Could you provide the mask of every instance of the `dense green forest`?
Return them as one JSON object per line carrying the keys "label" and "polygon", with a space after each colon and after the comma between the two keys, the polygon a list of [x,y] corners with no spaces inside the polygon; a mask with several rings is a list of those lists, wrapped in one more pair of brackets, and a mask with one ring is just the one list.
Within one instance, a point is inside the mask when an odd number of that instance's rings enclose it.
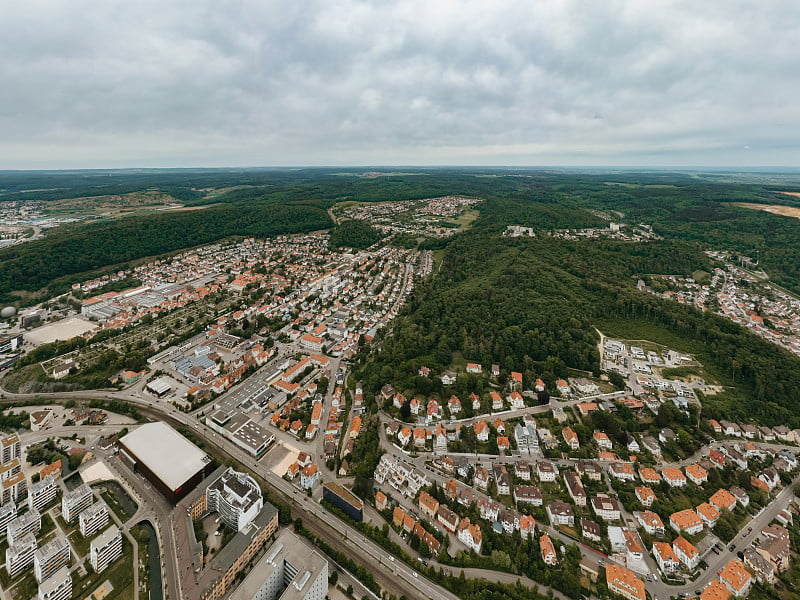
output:
{"label": "dense green forest", "polygon": [[[704,409],[710,415],[747,418],[757,413],[768,424],[788,423],[800,427],[800,359],[722,317],[637,291],[634,284],[642,273],[685,274],[710,267],[698,244],[678,239],[641,243],[596,240],[566,241],[543,236],[534,239],[498,237],[496,230],[507,223],[520,222],[511,202],[487,200],[475,230],[456,237],[445,249],[440,274],[418,289],[377,354],[373,354],[360,373],[368,389],[375,391],[388,381],[401,388],[422,393],[444,392],[438,380],[417,376],[417,368],[424,365],[441,371],[460,359],[488,364],[499,363],[506,370],[521,370],[528,380],[538,376],[550,380],[567,375],[567,367],[596,372],[600,371],[595,326],[612,327],[619,323],[634,322],[657,328],[684,342],[722,380],[739,390],[704,399]],[[478,381],[465,376],[457,393],[469,392]],[[523,217],[542,209],[538,204],[522,205]],[[547,204],[545,214],[559,214]],[[562,213],[568,222],[572,209]]]}
{"label": "dense green forest", "polygon": [[330,243],[333,248],[345,248],[366,249],[380,241],[383,237],[380,231],[369,223],[362,220],[345,220],[334,228],[331,232],[330,237]]}

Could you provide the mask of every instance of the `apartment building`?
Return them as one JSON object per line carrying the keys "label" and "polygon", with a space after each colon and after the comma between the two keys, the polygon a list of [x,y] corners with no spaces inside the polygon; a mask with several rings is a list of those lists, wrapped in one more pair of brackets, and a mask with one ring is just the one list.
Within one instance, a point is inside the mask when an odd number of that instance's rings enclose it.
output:
{"label": "apartment building", "polygon": [[75,519],[79,514],[93,503],[94,497],[91,489],[87,484],[83,484],[73,490],[66,492],[62,498],[62,515],[65,521],[69,523]]}
{"label": "apartment building", "polygon": [[7,526],[7,538],[9,546],[14,545],[25,536],[29,534],[37,535],[41,528],[41,516],[39,512],[35,510],[30,511],[13,519]]}
{"label": "apartment building", "polygon": [[10,544],[6,552],[6,569],[10,577],[14,578],[27,568],[33,563],[37,545],[35,537],[31,532],[15,541],[17,543]]}
{"label": "apartment building", "polygon": [[34,555],[34,572],[37,582],[41,584],[42,582],[51,577],[61,568],[69,565],[70,559],[70,544],[63,538],[57,537],[37,550]]}
{"label": "apartment building", "polygon": [[101,572],[122,555],[122,539],[120,530],[114,524],[90,543],[90,561],[95,572]]}
{"label": "apartment building", "polygon": [[51,503],[56,497],[58,490],[55,480],[51,475],[36,483],[31,485],[28,495],[28,503],[29,509],[40,511]]}
{"label": "apartment building", "polygon": [[81,512],[78,518],[81,535],[85,538],[91,537],[96,533],[102,530],[109,522],[109,514],[107,506],[101,501],[90,506]]}
{"label": "apartment building", "polygon": [[54,575],[40,584],[38,590],[38,600],[71,600],[72,596],[72,581],[69,569],[65,566],[59,569]]}
{"label": "apartment building", "polygon": [[0,535],[6,535],[8,524],[17,517],[17,511],[15,503],[9,503],[0,507]]}
{"label": "apartment building", "polygon": [[4,464],[21,457],[21,444],[19,436],[16,432],[10,435],[0,439],[0,464]]}

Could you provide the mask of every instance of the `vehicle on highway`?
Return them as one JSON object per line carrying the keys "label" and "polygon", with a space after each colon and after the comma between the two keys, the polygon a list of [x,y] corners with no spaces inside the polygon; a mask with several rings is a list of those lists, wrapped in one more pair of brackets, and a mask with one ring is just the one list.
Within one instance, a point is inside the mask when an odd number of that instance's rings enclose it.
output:
{"label": "vehicle on highway", "polygon": [[730,552],[734,552],[735,550],[735,545],[733,544],[731,544],[728,549]]}
{"label": "vehicle on highway", "polygon": [[389,555],[388,557],[390,561],[394,562],[395,559],[394,558],[392,555]]}
{"label": "vehicle on highway", "polygon": [[416,572],[412,571],[412,573],[413,577],[417,578],[418,576],[418,574]]}

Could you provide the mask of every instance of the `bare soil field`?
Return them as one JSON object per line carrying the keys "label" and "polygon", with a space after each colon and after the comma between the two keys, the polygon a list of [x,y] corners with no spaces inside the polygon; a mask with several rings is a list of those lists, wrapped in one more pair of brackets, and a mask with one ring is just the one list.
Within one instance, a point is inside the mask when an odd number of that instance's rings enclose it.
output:
{"label": "bare soil field", "polygon": [[[771,205],[752,203],[737,202],[732,204],[744,208],[764,211],[774,214],[796,218],[800,218],[800,207],[796,207],[781,205]],[[795,195],[795,193],[789,193],[787,194]],[[800,198],[800,193],[796,195]]]}

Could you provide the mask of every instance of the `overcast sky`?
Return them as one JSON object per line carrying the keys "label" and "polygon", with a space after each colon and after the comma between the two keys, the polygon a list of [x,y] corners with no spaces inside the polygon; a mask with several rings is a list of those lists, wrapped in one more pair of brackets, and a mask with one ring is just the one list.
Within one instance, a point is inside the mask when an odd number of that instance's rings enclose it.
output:
{"label": "overcast sky", "polygon": [[28,0],[4,3],[0,16],[0,169],[37,168],[305,165],[800,165],[800,1],[573,1],[319,1]]}

